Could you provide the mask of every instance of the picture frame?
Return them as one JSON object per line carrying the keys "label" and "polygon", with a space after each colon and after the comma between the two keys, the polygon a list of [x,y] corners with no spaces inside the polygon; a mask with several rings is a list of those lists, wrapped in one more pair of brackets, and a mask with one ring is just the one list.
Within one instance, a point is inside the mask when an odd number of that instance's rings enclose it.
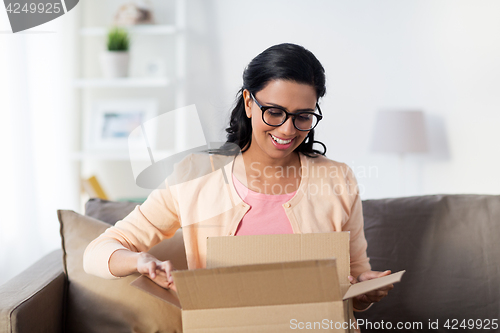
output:
{"label": "picture frame", "polygon": [[148,127],[147,138],[145,138],[140,127],[147,121],[152,119],[157,116],[158,110],[158,104],[156,100],[152,99],[116,99],[114,100],[97,100],[92,103],[90,115],[88,120],[87,141],[86,145],[88,151],[126,151],[131,148],[144,147],[148,144],[152,149],[155,145],[156,133],[156,128]]}

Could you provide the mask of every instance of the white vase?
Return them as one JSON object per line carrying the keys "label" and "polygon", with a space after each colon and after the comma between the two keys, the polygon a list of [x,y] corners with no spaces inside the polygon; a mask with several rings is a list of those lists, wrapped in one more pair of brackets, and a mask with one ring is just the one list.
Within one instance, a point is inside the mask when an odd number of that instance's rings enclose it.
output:
{"label": "white vase", "polygon": [[101,66],[104,78],[111,78],[126,77],[128,76],[129,62],[129,51],[104,51],[101,55]]}

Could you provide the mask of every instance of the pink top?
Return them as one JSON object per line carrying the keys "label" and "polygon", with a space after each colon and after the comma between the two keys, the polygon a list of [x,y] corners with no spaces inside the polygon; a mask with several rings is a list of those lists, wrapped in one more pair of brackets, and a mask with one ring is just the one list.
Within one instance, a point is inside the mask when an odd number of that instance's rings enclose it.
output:
{"label": "pink top", "polygon": [[246,187],[233,175],[233,182],[238,195],[242,198],[244,202],[251,206],[242,219],[234,235],[252,235],[275,234],[291,234],[293,231],[289,220],[282,205],[290,200],[294,196],[296,192],[278,195],[272,195],[260,193],[251,190]]}

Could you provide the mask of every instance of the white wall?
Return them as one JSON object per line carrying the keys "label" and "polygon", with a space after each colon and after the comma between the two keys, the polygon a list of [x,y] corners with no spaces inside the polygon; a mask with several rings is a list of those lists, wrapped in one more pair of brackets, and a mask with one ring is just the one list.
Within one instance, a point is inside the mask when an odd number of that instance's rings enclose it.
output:
{"label": "white wall", "polygon": [[373,154],[368,151],[376,111],[380,109],[397,108],[422,109],[426,114],[432,151],[424,156],[411,156],[407,159],[405,195],[448,193],[481,193],[498,194],[500,189],[500,157],[498,151],[500,116],[500,98],[498,93],[500,86],[500,1],[438,0],[362,0],[352,1],[300,0],[255,1],[212,0],[216,41],[213,52],[219,55],[221,67],[220,106],[230,106],[236,92],[240,87],[242,71],[252,58],[271,45],[286,42],[301,44],[313,52],[325,67],[328,81],[327,94],[321,104],[325,117],[319,128],[317,137],[327,145],[329,158],[343,161],[354,167],[360,183],[364,188],[363,199],[400,196],[399,166],[397,157]]}
{"label": "white wall", "polygon": [[[500,177],[496,172],[500,164],[500,158],[495,152],[495,142],[499,141],[495,126],[500,123],[500,115],[493,111],[500,106],[496,93],[499,85],[500,22],[497,18],[500,8],[500,2],[489,0],[479,2],[442,0],[376,0],[341,1],[321,0],[300,1],[296,0],[254,1],[250,3],[240,0],[187,0],[188,46],[187,72],[188,86],[187,104],[195,103],[201,112],[202,122],[208,130],[208,141],[222,141],[225,137],[224,131],[235,94],[240,87],[243,69],[254,56],[273,44],[287,42],[302,44],[313,52],[324,65],[328,81],[327,94],[321,103],[325,116],[316,136],[328,146],[328,157],[352,165],[362,187],[363,199],[411,195],[446,193],[499,193]],[[431,150],[429,154],[409,156],[406,161],[404,192],[401,191],[399,161],[397,156],[374,154],[369,151],[375,116],[378,109],[422,109],[426,113]],[[113,198],[122,197],[145,196],[149,191],[137,188],[125,161],[101,168],[102,163],[94,166],[88,173],[100,169],[101,181]],[[101,6],[94,0],[89,2],[84,16],[93,20],[87,26],[109,21],[113,8],[123,1],[115,0],[107,2],[108,13],[93,17],[91,10]],[[159,23],[173,22],[169,3],[159,6],[160,2],[154,1]],[[161,92],[165,112],[173,108],[171,87]],[[124,90],[95,91],[92,97],[119,98]],[[170,48],[169,38],[158,40],[161,48]],[[157,95],[157,91],[141,91],[141,95]],[[173,58],[166,58],[166,63],[173,64]],[[91,76],[99,73],[85,73]]]}

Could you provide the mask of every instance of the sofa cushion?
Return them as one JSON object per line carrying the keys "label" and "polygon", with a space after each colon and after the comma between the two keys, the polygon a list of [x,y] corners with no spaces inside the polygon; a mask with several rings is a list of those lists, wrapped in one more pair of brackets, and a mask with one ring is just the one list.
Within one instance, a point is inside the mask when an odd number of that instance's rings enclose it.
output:
{"label": "sofa cushion", "polygon": [[[66,317],[66,331],[75,332],[182,332],[180,309],[129,285],[139,274],[113,280],[108,280],[87,274],[83,269],[83,254],[88,244],[108,228],[109,224],[76,213],[72,211],[60,210],[58,213],[62,240],[64,269],[69,281],[67,294]],[[152,248],[150,252],[157,256],[160,260],[172,259],[175,267],[179,269],[187,268],[182,234],[180,230],[170,239],[166,240]]]}
{"label": "sofa cushion", "polygon": [[114,225],[118,221],[124,218],[131,212],[132,212],[139,203],[135,202],[130,202],[126,201],[120,202],[105,200],[97,198],[90,198],[85,205],[85,215],[89,216],[101,221]]}
{"label": "sofa cushion", "polygon": [[[373,270],[383,271],[390,268],[393,272],[405,269],[407,273],[386,298],[366,312],[356,313],[356,318],[376,322],[392,322],[395,328],[396,322],[422,322],[424,330],[428,329],[429,320],[438,322],[441,330],[448,319],[457,319],[460,324],[463,319],[497,319],[500,312],[500,243],[497,238],[500,233],[500,196],[486,195],[429,195],[425,196],[363,201],[365,225],[365,233],[368,243],[367,251]],[[379,331],[362,328],[363,333]]]}

